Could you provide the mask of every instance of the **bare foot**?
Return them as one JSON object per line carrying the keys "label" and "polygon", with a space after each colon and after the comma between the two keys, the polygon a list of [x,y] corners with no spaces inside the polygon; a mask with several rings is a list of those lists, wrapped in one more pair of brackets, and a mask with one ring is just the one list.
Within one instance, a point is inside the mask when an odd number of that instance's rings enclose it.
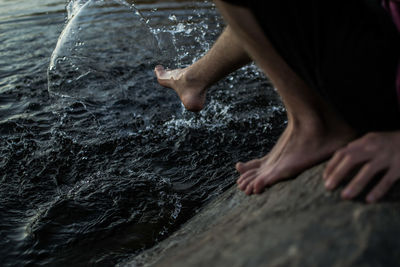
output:
{"label": "bare foot", "polygon": [[356,134],[350,129],[343,126],[341,130],[335,129],[334,130],[321,128],[319,123],[309,123],[306,125],[294,126],[290,123],[275,146],[267,156],[244,163],[237,163],[236,168],[241,175],[237,182],[239,188],[249,195],[255,193],[261,193],[264,188],[280,181],[293,177],[308,168],[328,158],[338,149],[354,138]]}
{"label": "bare foot", "polygon": [[190,111],[200,111],[204,106],[206,94],[206,84],[205,82],[195,78],[195,75],[192,74],[190,67],[182,69],[168,70],[164,69],[164,67],[160,65],[157,65],[154,70],[158,80],[159,84],[165,87],[171,88],[175,90],[182,102],[186,109]]}

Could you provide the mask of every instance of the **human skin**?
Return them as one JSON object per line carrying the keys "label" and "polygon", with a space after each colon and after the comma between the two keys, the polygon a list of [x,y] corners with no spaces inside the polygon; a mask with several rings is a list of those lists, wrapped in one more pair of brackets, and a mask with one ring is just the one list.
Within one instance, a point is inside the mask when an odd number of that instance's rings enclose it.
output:
{"label": "human skin", "polygon": [[357,174],[352,177],[350,181],[341,194],[342,198],[347,199],[351,199],[357,196],[362,192],[375,176],[378,176],[378,182],[366,196],[366,201],[372,203],[381,199],[390,189],[400,177],[400,131],[394,131],[390,132],[377,132],[369,133],[362,137],[350,143],[346,146],[336,151],[333,157],[328,163],[323,175],[326,188],[330,190],[334,189],[353,172],[358,169]]}
{"label": "human skin", "polygon": [[193,111],[199,111],[204,107],[206,91],[208,87],[230,73],[252,61],[232,31],[231,27],[228,26],[223,32],[211,49],[203,57],[187,68],[166,71],[163,66],[156,66],[155,71],[159,83],[166,87],[173,88],[177,93],[186,109]]}
{"label": "human skin", "polygon": [[323,174],[325,185],[328,190],[333,190],[351,174],[361,166],[359,170],[342,192],[342,198],[351,199],[359,195],[376,174],[383,173],[379,181],[367,195],[366,201],[372,203],[382,198],[400,177],[400,132],[370,133],[358,139],[354,130],[337,116],[333,109],[296,74],[277,53],[259,26],[253,15],[247,9],[231,5],[221,1],[214,1],[229,25],[213,47],[202,59],[187,68],[169,71],[160,66],[156,67],[155,71],[160,84],[175,89],[187,109],[197,111],[203,108],[207,88],[213,83],[252,59],[265,72],[277,89],[287,110],[288,126],[274,147],[266,156],[243,163],[237,163],[236,168],[240,174],[237,186],[247,194],[260,193],[267,187],[286,179],[291,178],[302,171],[332,156]]}

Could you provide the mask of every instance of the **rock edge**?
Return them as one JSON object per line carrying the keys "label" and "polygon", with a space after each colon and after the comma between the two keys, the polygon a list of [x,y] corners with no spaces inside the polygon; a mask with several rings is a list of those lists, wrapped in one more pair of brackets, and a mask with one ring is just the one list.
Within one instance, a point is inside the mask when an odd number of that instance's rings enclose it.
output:
{"label": "rock edge", "polygon": [[202,210],[168,238],[120,266],[172,266],[176,267],[201,266],[227,266],[232,267],[243,266],[400,266],[400,201],[399,186],[396,186],[385,200],[377,204],[369,205],[360,200],[344,201],[339,198],[339,190],[332,193],[325,190],[322,181],[322,172],[325,164],[321,164],[304,172],[295,179],[286,181],[267,189],[263,194],[248,197],[234,186],[207,205]]}

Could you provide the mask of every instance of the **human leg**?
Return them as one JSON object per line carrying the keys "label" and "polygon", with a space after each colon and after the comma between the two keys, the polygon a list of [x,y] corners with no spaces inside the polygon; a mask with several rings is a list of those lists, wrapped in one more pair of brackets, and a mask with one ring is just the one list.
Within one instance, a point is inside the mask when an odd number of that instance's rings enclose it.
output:
{"label": "human leg", "polygon": [[242,47],[240,41],[236,38],[229,25],[227,27],[210,50],[200,59],[192,65],[184,69],[166,70],[161,66],[156,66],[155,71],[159,83],[164,86],[174,89],[180,98],[186,109],[193,111],[200,111],[204,106],[206,92],[207,88],[220,79],[251,61],[249,57]]}
{"label": "human leg", "polygon": [[236,6],[220,1],[216,1],[217,6],[225,19],[232,29],[243,42],[243,46],[251,57],[267,75],[275,86],[281,96],[287,111],[288,119],[288,126],[276,145],[268,155],[262,158],[251,161],[245,164],[239,162],[236,166],[241,175],[238,181],[239,187],[248,194],[259,193],[267,186],[280,180],[289,178],[303,170],[331,156],[337,149],[345,144],[355,136],[355,132],[341,119],[337,115],[315,90],[311,89],[292,69],[276,51],[260,27],[252,13],[246,8]]}
{"label": "human leg", "polygon": [[[383,196],[394,182],[400,179],[398,167],[400,151],[394,144],[398,142],[400,131],[400,116],[395,87],[395,75],[400,53],[400,38],[393,24],[378,1],[372,0],[338,1],[326,3],[315,0],[306,1],[262,1],[236,2],[242,5],[253,5],[252,12],[262,24],[263,33],[270,38],[279,54],[308,85],[326,99],[335,110],[334,114],[338,115],[360,134],[373,131],[393,131],[370,133],[338,150],[326,169],[324,176],[328,190],[332,189],[348,175],[348,170],[357,170],[361,164],[361,169],[342,193],[342,197],[348,199],[357,196],[378,172],[385,172],[380,181],[367,197],[367,201],[374,202]],[[257,180],[261,186],[268,185],[274,182],[273,168],[284,174],[285,170],[295,169],[288,159],[295,158],[296,154],[293,150],[289,153],[282,152],[279,160],[273,164],[277,151],[291,149],[297,146],[283,140],[290,140],[290,110],[288,110],[289,120],[288,128],[269,155],[261,159],[253,160],[246,165],[238,164],[238,171],[245,172],[237,182],[250,194],[258,184],[254,185]],[[304,147],[303,154],[314,153],[313,144],[321,138],[317,138]],[[233,19],[239,15],[241,23],[237,26],[250,25],[244,19],[243,14],[231,13]],[[291,102],[286,100],[285,93],[277,87],[287,107]],[[304,138],[300,130],[294,140],[300,141]],[[259,179],[263,164],[269,168],[264,168],[264,179]],[[242,32],[248,34],[256,28],[252,26]],[[304,158],[299,158],[300,162],[310,157],[306,154]],[[340,134],[332,139],[340,140]],[[285,175],[277,175],[278,179],[282,179]],[[250,57],[255,55],[248,50]],[[231,20],[231,26],[235,27]]]}

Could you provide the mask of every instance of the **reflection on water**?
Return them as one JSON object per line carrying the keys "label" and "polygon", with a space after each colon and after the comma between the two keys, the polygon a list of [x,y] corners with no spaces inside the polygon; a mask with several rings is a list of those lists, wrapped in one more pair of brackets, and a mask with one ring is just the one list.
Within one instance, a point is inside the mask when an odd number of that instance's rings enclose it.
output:
{"label": "reflection on water", "polygon": [[254,66],[246,67],[211,88],[205,109],[197,114],[185,111],[173,91],[161,87],[157,84],[152,71],[155,65],[161,63],[171,67],[186,66],[206,52],[224,27],[211,1],[102,1],[98,0],[65,2],[56,0],[14,1],[0,1],[0,178],[0,234],[1,238],[0,255],[3,265],[19,265],[38,264],[63,265],[114,264],[153,245],[170,234],[206,203],[234,183],[236,174],[233,168],[235,162],[262,155],[268,151],[284,124],[284,113],[273,90]]}

